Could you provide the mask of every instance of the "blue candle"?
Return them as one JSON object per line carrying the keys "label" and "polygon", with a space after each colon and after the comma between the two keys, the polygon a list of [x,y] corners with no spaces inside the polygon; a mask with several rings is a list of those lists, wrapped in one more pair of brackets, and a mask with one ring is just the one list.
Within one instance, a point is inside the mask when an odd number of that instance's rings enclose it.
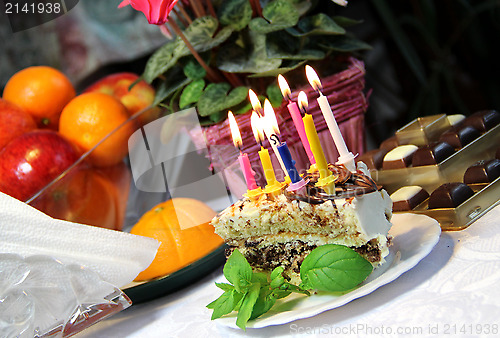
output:
{"label": "blue candle", "polygon": [[285,167],[292,183],[296,183],[300,181],[302,179],[299,174],[295,166],[295,161],[292,159],[291,154],[287,145],[286,142],[282,142],[277,148],[283,161]]}

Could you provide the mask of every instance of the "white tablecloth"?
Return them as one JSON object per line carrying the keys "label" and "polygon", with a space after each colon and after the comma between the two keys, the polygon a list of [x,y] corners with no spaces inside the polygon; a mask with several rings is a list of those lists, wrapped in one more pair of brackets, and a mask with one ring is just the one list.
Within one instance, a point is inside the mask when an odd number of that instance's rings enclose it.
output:
{"label": "white tablecloth", "polygon": [[241,337],[245,336],[256,337],[305,336],[310,337],[335,335],[380,337],[411,336],[431,337],[456,336],[470,337],[485,336],[500,336],[500,206],[497,206],[466,229],[455,232],[443,232],[434,250],[415,267],[392,282],[363,297],[338,308],[307,319],[298,320],[287,324],[259,329],[249,329],[245,332],[224,327],[210,320],[211,311],[204,306],[220,294],[213,281],[221,278],[222,268],[195,284],[175,293],[147,303],[135,305],[107,320],[101,322],[79,334],[78,338],[91,337]]}

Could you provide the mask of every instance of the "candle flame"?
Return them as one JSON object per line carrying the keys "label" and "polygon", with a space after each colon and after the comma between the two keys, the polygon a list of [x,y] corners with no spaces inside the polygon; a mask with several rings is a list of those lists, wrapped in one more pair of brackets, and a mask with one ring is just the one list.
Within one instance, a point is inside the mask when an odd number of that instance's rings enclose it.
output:
{"label": "candle flame", "polygon": [[269,100],[265,98],[264,107],[264,115],[266,127],[265,131],[269,138],[269,135],[274,134],[280,135],[280,131],[278,125],[278,124],[274,110]]}
{"label": "candle flame", "polygon": [[280,74],[278,76],[278,83],[283,96],[285,98],[288,100],[290,100],[291,91],[287,82],[285,78]]}
{"label": "candle flame", "polygon": [[319,91],[322,89],[322,85],[320,80],[318,76],[312,67],[308,65],[306,65],[305,68],[306,76],[310,84],[313,88],[315,91]]}
{"label": "candle flame", "polygon": [[253,111],[251,117],[251,125],[252,129],[256,142],[262,145],[262,143],[264,140],[263,128],[261,119],[255,111]]}
{"label": "candle flame", "polygon": [[308,108],[308,101],[307,96],[304,91],[300,91],[298,95],[298,103],[300,110],[304,113],[305,113],[307,108]]}
{"label": "candle flame", "polygon": [[241,134],[236,121],[232,112],[230,111],[229,110],[228,117],[229,123],[232,137],[234,146],[238,148],[242,147],[242,141]]}
{"label": "candle flame", "polygon": [[260,114],[262,110],[262,107],[260,102],[257,96],[253,90],[251,89],[249,89],[249,98],[252,106],[255,111]]}

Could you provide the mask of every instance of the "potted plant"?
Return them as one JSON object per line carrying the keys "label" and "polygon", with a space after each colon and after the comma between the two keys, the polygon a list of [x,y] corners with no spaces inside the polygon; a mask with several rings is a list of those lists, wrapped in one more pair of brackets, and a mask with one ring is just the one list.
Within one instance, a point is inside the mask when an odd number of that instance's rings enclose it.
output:
{"label": "potted plant", "polygon": [[[364,67],[362,62],[352,57],[353,53],[369,48],[367,44],[357,39],[345,29],[360,22],[349,18],[332,15],[336,5],[330,0],[225,0],[205,1],[185,0],[181,1],[125,0],[122,5],[130,4],[136,9],[143,11],[150,23],[158,25],[167,36],[176,35],[151,55],[142,77],[157,88],[156,102],[169,113],[196,106],[208,145],[232,144],[228,124],[226,120],[228,110],[237,115],[238,123],[249,126],[250,112],[252,108],[248,99],[248,90],[252,89],[260,96],[268,97],[275,108],[284,136],[292,147],[298,139],[276,80],[277,74],[284,74],[293,90],[291,97],[295,99],[299,88],[306,90],[311,104],[309,112],[314,115],[319,133],[327,128],[315,103],[314,92],[307,84],[303,69],[306,64],[312,64],[323,78],[324,94],[328,96],[341,128],[346,129],[342,124],[357,116],[351,131],[347,130],[347,141],[353,152],[361,152],[364,146],[362,116],[367,107],[366,98],[364,94]],[[254,143],[250,128],[243,128],[243,147],[253,147]],[[302,148],[298,145],[293,151],[299,163],[306,160]],[[325,154],[333,159],[336,153],[335,147],[331,147],[331,153]]]}

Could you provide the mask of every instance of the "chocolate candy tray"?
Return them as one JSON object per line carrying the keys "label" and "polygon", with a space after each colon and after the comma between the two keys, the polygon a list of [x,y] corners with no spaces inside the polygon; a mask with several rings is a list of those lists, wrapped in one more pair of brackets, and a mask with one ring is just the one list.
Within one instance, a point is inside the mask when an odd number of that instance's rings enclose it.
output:
{"label": "chocolate candy tray", "polygon": [[[449,157],[438,164],[415,167],[411,167],[395,169],[371,170],[372,178],[380,185],[382,185],[390,194],[403,186],[412,185],[417,185],[422,187],[430,193],[440,185],[447,182],[461,182],[466,169],[478,161],[486,159],[493,158],[496,150],[500,144],[500,124],[499,124],[453,154]],[[499,193],[496,198],[500,197]]]}
{"label": "chocolate candy tray", "polygon": [[500,203],[500,177],[488,184],[477,184],[469,185],[474,192],[474,195],[461,204],[454,208],[448,208],[428,209],[428,198],[412,210],[407,212],[418,214],[423,214],[431,217],[435,219],[440,223],[442,230],[446,231],[455,230],[461,230],[467,227],[488,211]]}

